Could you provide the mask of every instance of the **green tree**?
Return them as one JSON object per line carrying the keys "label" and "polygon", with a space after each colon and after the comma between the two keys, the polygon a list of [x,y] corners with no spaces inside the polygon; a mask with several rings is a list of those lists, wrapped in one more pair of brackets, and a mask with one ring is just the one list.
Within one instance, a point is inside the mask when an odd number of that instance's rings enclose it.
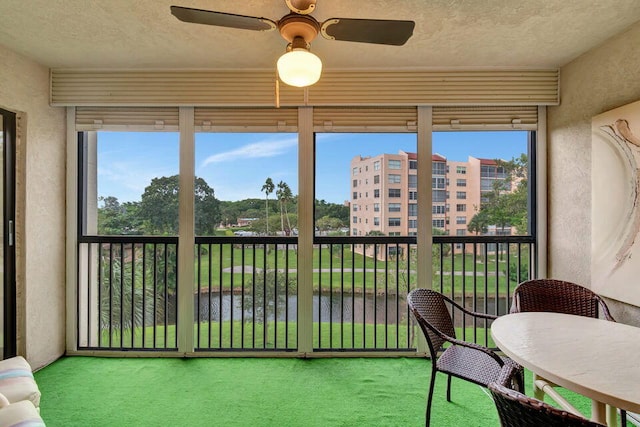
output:
{"label": "green tree", "polygon": [[[170,273],[175,270],[175,263],[171,263],[172,256],[167,257],[169,268],[166,287],[164,281],[164,253],[146,259],[146,263],[158,266],[163,270],[154,276],[152,267],[143,268],[142,248],[121,247],[107,245],[101,255],[102,257],[100,276],[100,328],[104,331],[113,331],[113,338],[117,339],[121,330],[130,336],[134,327],[146,326],[142,322],[164,322],[164,303],[157,303],[167,298],[167,309],[175,308],[175,275]],[[151,255],[153,251],[150,244],[146,253]],[[147,278],[143,278],[143,271],[146,271]],[[142,286],[143,280],[148,286]],[[168,292],[165,296],[165,288]],[[134,273],[132,278],[132,267]]]}
{"label": "green tree", "polygon": [[214,190],[208,185],[204,179],[196,177],[194,184],[194,211],[195,233],[202,236],[207,235],[214,235],[217,225],[221,223],[222,219],[220,213],[219,202],[215,197]]}
{"label": "green tree", "polygon": [[[278,184],[276,193],[279,203],[280,207],[281,223],[281,229],[285,235],[289,236],[291,233],[291,225],[288,213],[287,205],[293,197],[291,190],[287,183],[280,181]],[[285,230],[284,224],[286,218],[287,227]]]}
{"label": "green tree", "polygon": [[[167,177],[154,178],[146,188],[141,198],[139,214],[145,229],[145,234],[168,235],[174,235],[178,233],[179,205],[179,179],[178,175]],[[194,182],[195,212],[195,219],[196,232],[200,234],[213,234],[217,225],[221,220],[218,200],[214,197],[214,190],[208,185],[204,179],[196,177]]]}
{"label": "green tree", "polygon": [[271,178],[269,177],[268,177],[263,185],[261,189],[265,194],[265,206],[266,214],[265,216],[266,220],[265,225],[266,223],[266,233],[268,236],[269,232],[269,227],[268,229],[269,223],[269,219],[268,221],[269,215],[269,208],[268,199],[269,195],[273,192],[275,187],[273,182]]}
{"label": "green tree", "polygon": [[142,222],[139,216],[139,202],[127,202],[120,204],[117,198],[112,196],[99,197],[97,201],[102,202],[102,206],[98,207],[98,234],[102,235],[142,234]]}
{"label": "green tree", "polygon": [[324,231],[337,230],[343,226],[342,221],[338,218],[327,216],[323,216],[316,221],[316,226],[320,231]]}
{"label": "green tree", "polygon": [[329,203],[324,200],[315,200],[315,220],[326,216],[336,218],[341,220],[343,226],[346,226],[349,222],[349,206],[342,204]]}
{"label": "green tree", "polygon": [[487,232],[490,221],[488,213],[486,210],[480,209],[472,218],[467,225],[467,230],[472,233],[479,235],[486,234]]}
{"label": "green tree", "polygon": [[231,224],[237,224],[239,218],[257,218],[261,217],[264,210],[262,199],[253,198],[251,199],[246,199],[238,201],[220,201],[220,214],[222,220]]}
{"label": "green tree", "polygon": [[498,167],[502,167],[505,172],[505,179],[494,180],[492,191],[485,195],[486,200],[482,205],[480,212],[484,210],[488,218],[489,224],[493,224],[500,228],[511,227],[515,228],[517,232],[524,233],[527,231],[528,219],[528,182],[527,175],[528,161],[526,153],[509,161],[496,160]]}
{"label": "green tree", "polygon": [[[276,322],[280,312],[286,310],[288,302],[287,295],[295,295],[297,290],[297,280],[295,274],[288,274],[271,269],[255,275],[247,282],[247,287],[252,288],[252,292],[245,296],[243,309],[248,313],[252,313],[245,318],[248,323],[253,320],[258,323],[262,323],[264,328],[263,334],[269,339],[268,325],[269,321]],[[265,251],[267,251],[267,245],[265,245]],[[255,312],[255,319],[252,317]],[[275,346],[275,342],[270,343]]]}

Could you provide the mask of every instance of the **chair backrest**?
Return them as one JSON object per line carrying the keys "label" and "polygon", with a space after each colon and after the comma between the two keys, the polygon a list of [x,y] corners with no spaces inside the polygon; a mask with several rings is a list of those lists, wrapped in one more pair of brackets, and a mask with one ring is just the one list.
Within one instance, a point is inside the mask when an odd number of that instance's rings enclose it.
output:
{"label": "chair backrest", "polygon": [[438,352],[442,346],[447,340],[443,338],[440,334],[444,334],[454,338],[456,337],[455,330],[451,316],[442,294],[429,289],[415,289],[408,294],[407,298],[407,302],[410,309],[423,332],[428,343],[432,359],[435,360]]}
{"label": "chair backrest", "polygon": [[513,300],[511,312],[554,312],[598,318],[600,313],[608,320],[613,320],[603,299],[592,291],[582,286],[571,282],[553,279],[535,279],[523,282],[514,289]]}
{"label": "chair backrest", "polygon": [[502,427],[537,427],[541,426],[558,427],[602,427],[603,425],[554,407],[534,398],[529,397],[521,393],[494,382],[488,385],[498,412]]}

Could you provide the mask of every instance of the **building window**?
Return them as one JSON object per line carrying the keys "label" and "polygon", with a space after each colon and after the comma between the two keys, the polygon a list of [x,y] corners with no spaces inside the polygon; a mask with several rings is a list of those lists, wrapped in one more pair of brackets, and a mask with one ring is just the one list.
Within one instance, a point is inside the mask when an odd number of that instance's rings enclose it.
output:
{"label": "building window", "polygon": [[445,226],[445,220],[443,219],[433,219],[432,222],[432,226],[436,228],[442,228],[442,230]]}
{"label": "building window", "polygon": [[391,212],[399,212],[401,211],[401,207],[400,203],[390,203],[388,206],[388,211]]}
{"label": "building window", "polygon": [[500,166],[486,165],[481,165],[481,177],[486,177],[502,179],[506,178],[506,172],[505,168]]}
{"label": "building window", "polygon": [[456,204],[456,212],[466,212],[466,204]]}
{"label": "building window", "polygon": [[446,191],[444,190],[433,190],[432,193],[432,201],[435,202],[445,202],[446,200]]}
{"label": "building window", "polygon": [[432,162],[432,174],[435,175],[445,175],[446,173],[446,164],[443,162]]}
{"label": "building window", "polygon": [[378,189],[374,189],[374,198],[379,198],[380,196],[380,190]]}
{"label": "building window", "polygon": [[401,189],[389,189],[388,192],[388,197],[391,198],[400,198],[401,196]]}
{"label": "building window", "polygon": [[401,224],[401,218],[389,218],[388,221],[388,226],[393,227],[399,227]]}
{"label": "building window", "polygon": [[388,168],[391,169],[401,169],[401,160],[388,160]]}
{"label": "building window", "polygon": [[357,229],[355,228],[352,229],[352,234],[353,236],[357,236],[358,234]]}
{"label": "building window", "polygon": [[417,170],[417,161],[415,160],[409,160],[409,169]]}
{"label": "building window", "polygon": [[358,222],[358,220],[357,216],[353,216],[352,218],[352,222],[355,224],[359,223]]}
{"label": "building window", "polygon": [[456,181],[456,185],[459,187],[466,187],[467,181],[466,183],[466,179],[457,179]]}
{"label": "building window", "polygon": [[466,216],[456,216],[456,224],[466,224]]}
{"label": "building window", "polygon": [[408,227],[409,229],[413,229],[417,228],[417,220],[413,219],[414,220],[408,220]]}
{"label": "building window", "polygon": [[391,184],[397,184],[401,183],[401,176],[398,174],[389,174],[388,177],[388,183]]}
{"label": "building window", "polygon": [[376,170],[380,170],[380,161],[375,161],[373,164],[373,169]]}
{"label": "building window", "polygon": [[446,212],[446,210],[445,205],[432,205],[432,214],[445,214]]}
{"label": "building window", "polygon": [[353,197],[352,197],[354,200],[358,198],[358,194],[357,192],[353,192]]}
{"label": "building window", "polygon": [[353,182],[352,186],[355,187],[357,187],[358,181],[359,180],[354,179]]}
{"label": "building window", "polygon": [[486,178],[481,178],[481,188],[480,186],[481,191],[489,191],[493,190],[493,184],[495,181],[494,179]]}
{"label": "building window", "polygon": [[375,175],[374,178],[374,184],[379,184],[380,182],[380,175]]}
{"label": "building window", "polygon": [[[390,232],[389,231],[388,236],[400,236],[400,232]],[[392,249],[391,247],[388,249]]]}
{"label": "building window", "polygon": [[374,217],[373,222],[374,220],[374,224],[375,226],[379,226],[380,224],[380,218],[378,217]]}
{"label": "building window", "polygon": [[409,191],[409,200],[417,200],[417,191]]}
{"label": "building window", "polygon": [[408,176],[408,187],[411,188],[417,188],[417,175],[413,174],[412,174]]}
{"label": "building window", "polygon": [[456,231],[456,235],[459,236],[465,236],[466,234],[466,230],[464,229],[457,229]]}
{"label": "building window", "polygon": [[374,203],[374,212],[379,212],[380,210],[380,204],[378,203]]}
{"label": "building window", "polygon": [[352,172],[354,176],[358,174],[358,167],[354,167],[352,171]]}
{"label": "building window", "polygon": [[457,166],[456,169],[456,173],[459,174],[466,174],[466,166]]}
{"label": "building window", "polygon": [[408,203],[408,216],[418,216],[418,211],[417,207],[418,205],[414,203],[410,203],[409,205]]}
{"label": "building window", "polygon": [[466,199],[466,192],[461,191],[457,191],[459,192],[456,192],[456,198],[459,199]]}
{"label": "building window", "polygon": [[357,204],[353,204],[353,210],[354,212],[358,211],[358,206]]}
{"label": "building window", "polygon": [[445,178],[441,177],[432,177],[432,188],[437,189],[444,189],[445,187]]}

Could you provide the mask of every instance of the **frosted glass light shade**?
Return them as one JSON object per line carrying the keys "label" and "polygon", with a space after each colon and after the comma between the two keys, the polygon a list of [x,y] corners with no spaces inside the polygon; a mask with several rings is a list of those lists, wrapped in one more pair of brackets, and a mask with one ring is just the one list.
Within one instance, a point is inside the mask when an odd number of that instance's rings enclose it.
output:
{"label": "frosted glass light shade", "polygon": [[312,85],[318,81],[320,77],[322,69],[322,62],[317,56],[307,50],[302,49],[298,50],[297,49],[286,53],[279,58],[277,62],[277,68],[280,79],[285,83],[292,86],[301,87]]}

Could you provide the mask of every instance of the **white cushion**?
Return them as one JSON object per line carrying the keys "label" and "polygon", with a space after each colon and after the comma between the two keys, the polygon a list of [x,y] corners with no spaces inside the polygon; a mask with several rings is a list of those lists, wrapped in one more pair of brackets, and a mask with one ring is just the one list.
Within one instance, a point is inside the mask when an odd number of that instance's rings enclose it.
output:
{"label": "white cushion", "polygon": [[0,409],[0,427],[40,427],[45,425],[36,408],[30,401],[25,400],[11,404]]}
{"label": "white cushion", "polygon": [[21,355],[0,361],[0,393],[6,396],[11,403],[23,400],[30,400],[34,406],[39,407],[41,393],[34,379],[31,367],[27,361]]}

